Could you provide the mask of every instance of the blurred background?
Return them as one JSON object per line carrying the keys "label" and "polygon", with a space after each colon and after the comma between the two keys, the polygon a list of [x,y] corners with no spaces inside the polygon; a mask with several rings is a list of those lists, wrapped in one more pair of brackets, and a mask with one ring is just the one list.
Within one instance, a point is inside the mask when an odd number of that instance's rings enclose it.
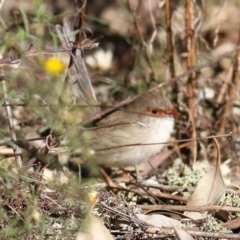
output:
{"label": "blurred background", "polygon": [[[170,6],[167,12],[165,1],[157,0],[104,0],[98,1],[88,0],[85,11],[85,20],[83,24],[81,44],[99,42],[99,47],[84,51],[84,58],[99,101],[102,106],[111,106],[127,98],[141,93],[159,84],[164,83],[161,89],[172,101],[174,106],[181,114],[176,120],[176,128],[171,140],[179,140],[194,137],[201,137],[195,147],[190,145],[182,146],[175,144],[169,146],[170,153],[161,161],[165,163],[156,165],[161,174],[174,163],[176,158],[181,158],[184,163],[192,165],[194,156],[198,161],[214,162],[216,158],[216,150],[212,140],[203,138],[213,135],[234,133],[231,137],[219,138],[222,160],[227,166],[227,178],[238,185],[240,180],[239,162],[240,144],[239,117],[240,113],[239,84],[240,4],[239,0],[225,1],[192,1],[193,5],[190,14],[192,18],[191,31],[194,41],[194,61],[189,66],[188,61],[189,51],[186,30],[186,1],[168,1]],[[79,149],[79,133],[76,129],[82,130],[79,124],[87,113],[86,109],[74,105],[74,100],[64,84],[65,72],[69,63],[69,55],[63,52],[56,36],[55,25],[62,24],[63,17],[69,17],[72,22],[82,1],[52,0],[42,1],[38,0],[17,2],[13,0],[1,0],[0,11],[0,51],[3,59],[9,59],[2,64],[0,127],[1,145],[0,149],[1,183],[7,188],[2,187],[3,204],[0,213],[4,215],[0,237],[24,237],[25,232],[35,232],[39,236],[45,235],[53,216],[59,217],[59,223],[55,218],[53,222],[61,227],[69,223],[73,210],[77,208],[78,215],[83,215],[85,205],[75,205],[77,198],[85,203],[87,190],[79,187],[79,167],[80,161],[77,152],[88,158],[92,154],[91,149]],[[59,72],[51,72],[46,65],[53,55],[62,62]],[[186,71],[195,67],[192,88],[194,104],[190,107],[189,76]],[[41,194],[50,194],[52,199],[57,199],[64,210],[64,214],[47,198],[40,198]],[[166,38],[168,32],[166,14],[170,16],[171,41]],[[29,218],[23,228],[17,227],[14,233],[13,229],[28,216]],[[82,220],[77,219],[71,227],[76,231]],[[24,167],[20,169],[16,162],[19,154]],[[9,121],[10,115],[6,106],[10,106],[12,117],[12,126]],[[69,169],[69,162],[73,164],[74,174]],[[18,216],[16,222],[11,222],[14,216]],[[176,87],[170,80],[175,78]],[[45,189],[49,183],[52,190]],[[4,207],[12,214],[6,214]],[[170,41],[173,49],[169,52]],[[12,149],[19,152],[14,155]],[[15,135],[16,142],[11,142]],[[152,174],[151,169],[146,174]],[[23,190],[24,194],[17,195]],[[23,213],[21,209],[28,209]],[[20,196],[16,202],[16,196]]]}

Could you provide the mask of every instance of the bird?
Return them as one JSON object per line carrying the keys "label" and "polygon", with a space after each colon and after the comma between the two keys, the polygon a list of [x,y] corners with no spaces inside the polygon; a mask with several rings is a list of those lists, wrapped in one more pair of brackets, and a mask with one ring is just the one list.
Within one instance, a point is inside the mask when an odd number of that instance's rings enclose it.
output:
{"label": "bird", "polygon": [[[148,160],[153,156],[160,152],[164,145],[159,143],[165,143],[169,140],[174,129],[174,116],[178,112],[172,108],[171,101],[161,92],[155,90],[153,91],[147,91],[138,96],[135,100],[124,105],[109,112],[101,118],[97,120],[94,127],[83,132],[82,135],[90,133],[91,137],[86,140],[79,143],[82,146],[90,147],[95,151],[97,164],[106,167],[115,167],[124,168],[128,166],[133,166]],[[87,105],[99,105],[84,61],[84,57],[81,49],[76,48],[75,54],[73,58],[73,64],[69,70],[69,81],[76,90],[78,98]],[[73,27],[68,18],[63,18],[63,25],[57,24],[56,29],[57,34],[64,48],[70,52],[74,46],[75,36],[73,32]],[[98,107],[92,109],[95,113],[99,111]]]}

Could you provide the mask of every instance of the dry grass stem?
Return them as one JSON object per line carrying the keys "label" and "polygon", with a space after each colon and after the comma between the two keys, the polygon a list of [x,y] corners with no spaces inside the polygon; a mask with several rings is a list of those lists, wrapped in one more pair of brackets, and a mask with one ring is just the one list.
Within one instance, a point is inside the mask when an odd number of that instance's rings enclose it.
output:
{"label": "dry grass stem", "polygon": [[[196,64],[196,41],[195,37],[194,20],[194,4],[192,0],[186,0],[185,3],[185,15],[186,13],[185,20],[186,41],[187,57],[187,68],[188,70],[195,66]],[[191,137],[192,138],[196,138],[195,119],[195,91],[197,86],[196,85],[196,72],[192,72],[192,73],[188,75],[188,82],[187,84],[188,100],[189,116],[191,124],[191,125],[188,130]],[[195,141],[193,141],[192,144],[191,148],[191,152],[193,157],[193,162],[197,161],[196,160],[197,154],[197,145]]]}
{"label": "dry grass stem", "polygon": [[[236,88],[240,87],[239,86],[239,75],[240,57],[240,50],[238,49],[236,53],[233,65],[233,69],[232,73],[231,82],[228,87],[227,100],[224,107],[223,114],[219,129],[219,133],[224,133],[226,128],[226,125],[229,114],[231,111],[232,102],[233,102],[235,96]],[[240,45],[240,29],[239,27],[238,38],[237,47],[239,47]]]}

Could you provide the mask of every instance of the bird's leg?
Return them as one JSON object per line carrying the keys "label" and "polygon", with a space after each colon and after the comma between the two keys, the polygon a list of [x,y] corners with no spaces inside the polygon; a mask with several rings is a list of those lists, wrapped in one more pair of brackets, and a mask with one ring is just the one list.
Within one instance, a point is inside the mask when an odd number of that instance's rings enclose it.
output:
{"label": "bird's leg", "polygon": [[137,180],[135,181],[139,182],[142,182],[143,180],[143,178],[138,169],[138,166],[135,164],[134,166],[136,174]]}

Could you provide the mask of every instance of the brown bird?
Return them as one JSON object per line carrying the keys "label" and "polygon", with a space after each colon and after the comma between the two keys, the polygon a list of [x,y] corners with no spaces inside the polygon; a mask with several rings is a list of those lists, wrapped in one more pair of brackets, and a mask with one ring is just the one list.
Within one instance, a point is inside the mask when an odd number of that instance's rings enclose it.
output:
{"label": "brown bird", "polygon": [[[161,151],[163,144],[159,143],[168,141],[173,131],[174,125],[174,120],[173,115],[178,113],[173,109],[170,102],[163,94],[156,91],[152,92],[149,91],[144,93],[132,102],[108,114],[98,121],[95,128],[90,131],[92,136],[90,140],[81,144],[85,144],[95,150],[98,164],[109,167],[125,167],[131,165],[135,165],[147,160]],[[77,49],[72,66],[69,71],[70,81],[77,90],[80,99],[87,104],[98,104],[84,61],[81,50]],[[63,26],[57,25],[56,30],[59,38],[62,44],[65,49],[72,49],[75,38],[71,24],[66,17],[63,21]]]}

